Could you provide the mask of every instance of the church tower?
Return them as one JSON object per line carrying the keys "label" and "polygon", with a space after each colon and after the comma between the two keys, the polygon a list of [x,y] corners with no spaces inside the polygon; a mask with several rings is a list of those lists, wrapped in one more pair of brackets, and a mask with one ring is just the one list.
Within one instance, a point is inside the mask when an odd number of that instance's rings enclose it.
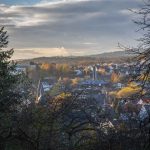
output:
{"label": "church tower", "polygon": [[93,80],[97,80],[97,69],[95,65],[93,67]]}

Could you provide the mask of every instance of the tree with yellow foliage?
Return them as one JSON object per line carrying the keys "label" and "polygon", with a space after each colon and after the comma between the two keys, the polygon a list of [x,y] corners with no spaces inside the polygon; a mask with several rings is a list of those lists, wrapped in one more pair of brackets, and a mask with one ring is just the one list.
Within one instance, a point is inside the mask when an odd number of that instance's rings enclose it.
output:
{"label": "tree with yellow foliage", "polygon": [[43,63],[40,68],[43,70],[48,71],[53,71],[55,68],[54,64],[44,63]]}
{"label": "tree with yellow foliage", "polygon": [[125,87],[121,89],[117,94],[117,98],[124,98],[131,97],[131,96],[136,94],[139,93],[140,93],[141,88],[139,87],[133,87],[135,88],[131,87]]}
{"label": "tree with yellow foliage", "polygon": [[127,98],[132,96],[136,94],[141,94],[141,92],[142,88],[139,86],[138,86],[133,82],[131,83],[127,86],[123,88],[116,93],[116,97],[119,98]]}
{"label": "tree with yellow foliage", "polygon": [[67,64],[56,64],[56,69],[58,77],[59,76],[63,76],[69,73],[70,71],[70,66]]}
{"label": "tree with yellow foliage", "polygon": [[72,79],[72,86],[76,86],[80,81],[80,78],[74,78],[76,79]]}
{"label": "tree with yellow foliage", "polygon": [[41,71],[40,69],[41,73],[40,74],[48,76],[47,75],[49,76],[50,75],[55,75],[56,71],[56,67],[55,64],[50,63],[52,64],[47,63],[43,63],[40,67]]}
{"label": "tree with yellow foliage", "polygon": [[114,71],[111,76],[111,81],[112,83],[116,83],[120,81],[120,74],[115,71]]}

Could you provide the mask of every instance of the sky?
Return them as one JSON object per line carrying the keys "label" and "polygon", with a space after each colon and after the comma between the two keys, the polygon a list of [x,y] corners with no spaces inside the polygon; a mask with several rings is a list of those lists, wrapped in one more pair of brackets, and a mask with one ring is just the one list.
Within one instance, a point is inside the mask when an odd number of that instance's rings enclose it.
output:
{"label": "sky", "polygon": [[75,56],[98,54],[106,52],[110,52],[120,50],[118,47],[118,43],[128,46],[134,46],[137,44],[137,40],[141,35],[141,33],[137,32],[138,27],[133,23],[133,19],[138,19],[129,9],[137,10],[143,5],[141,0],[0,0],[0,26],[5,26],[5,28],[8,32],[9,36],[9,48],[14,48],[15,52],[13,58],[14,59],[25,59],[44,56],[48,57],[53,56],[68,56],[77,55]]}

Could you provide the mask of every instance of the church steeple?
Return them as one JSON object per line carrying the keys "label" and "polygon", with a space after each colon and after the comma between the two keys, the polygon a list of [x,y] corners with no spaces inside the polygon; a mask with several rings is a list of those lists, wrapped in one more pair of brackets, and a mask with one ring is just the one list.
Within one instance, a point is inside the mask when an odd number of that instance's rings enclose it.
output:
{"label": "church steeple", "polygon": [[41,100],[42,102],[43,94],[44,96],[44,91],[43,86],[41,80],[39,80],[37,92],[37,102],[38,104]]}
{"label": "church steeple", "polygon": [[93,69],[93,80],[97,80],[97,68],[94,64]]}

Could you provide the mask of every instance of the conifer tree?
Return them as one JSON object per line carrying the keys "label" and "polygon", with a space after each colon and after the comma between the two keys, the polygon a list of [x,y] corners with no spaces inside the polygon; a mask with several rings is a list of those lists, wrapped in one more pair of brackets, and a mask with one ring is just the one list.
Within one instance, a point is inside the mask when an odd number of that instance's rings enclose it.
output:
{"label": "conifer tree", "polygon": [[8,38],[7,31],[4,30],[4,28],[3,26],[0,30],[0,112],[4,112],[10,110],[11,107],[17,102],[19,94],[15,91],[15,88],[14,88],[17,82],[18,78],[18,76],[16,75],[14,75],[16,65],[10,59],[12,56],[14,52],[14,50],[13,49],[7,50],[6,49],[8,45]]}
{"label": "conifer tree", "polygon": [[6,144],[9,138],[10,139],[12,137],[12,133],[13,119],[15,113],[14,109],[15,111],[17,107],[15,107],[16,105],[21,99],[19,92],[17,92],[16,88],[15,88],[18,81],[18,77],[20,76],[14,74],[15,72],[16,65],[10,60],[14,52],[13,49],[7,50],[6,51],[8,44],[8,37],[7,33],[4,29],[4,27],[3,26],[0,30],[0,148],[1,150],[5,149]]}

